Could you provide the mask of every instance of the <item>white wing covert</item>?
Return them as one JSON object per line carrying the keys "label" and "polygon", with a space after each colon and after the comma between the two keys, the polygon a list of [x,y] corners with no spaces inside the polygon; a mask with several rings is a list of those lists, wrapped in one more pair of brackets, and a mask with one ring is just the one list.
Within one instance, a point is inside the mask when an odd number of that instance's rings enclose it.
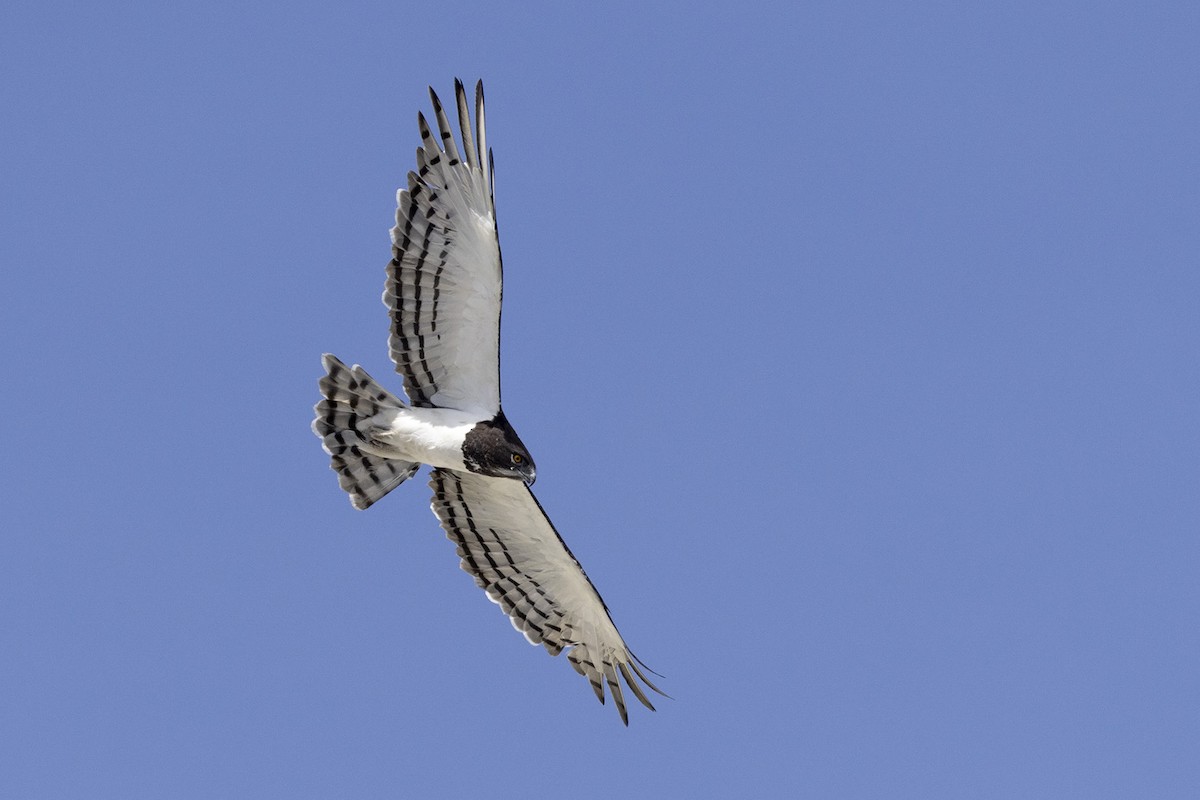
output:
{"label": "white wing covert", "polygon": [[476,85],[474,135],[463,84],[456,80],[455,87],[463,149],[461,156],[445,112],[434,90],[430,89],[440,140],[436,139],[422,113],[417,118],[423,145],[416,151],[418,172],[408,172],[408,188],[398,191],[396,225],[392,230],[393,254],[383,299],[391,319],[389,350],[410,400],[416,406],[451,408],[479,413],[483,419],[493,417],[500,409],[499,332],[502,287],[502,268],[494,206],[492,158],[486,144],[482,83]]}
{"label": "white wing covert", "polygon": [[568,659],[575,670],[587,678],[601,703],[605,702],[604,683],[608,686],[623,722],[628,726],[628,716],[618,674],[646,708],[655,709],[633,676],[657,693],[666,695],[651,683],[618,632],[604,602],[530,490],[519,481],[436,468],[429,483],[434,492],[432,507],[462,560],[461,565],[510,618],[515,628],[534,644],[541,644],[553,656],[568,648]]}

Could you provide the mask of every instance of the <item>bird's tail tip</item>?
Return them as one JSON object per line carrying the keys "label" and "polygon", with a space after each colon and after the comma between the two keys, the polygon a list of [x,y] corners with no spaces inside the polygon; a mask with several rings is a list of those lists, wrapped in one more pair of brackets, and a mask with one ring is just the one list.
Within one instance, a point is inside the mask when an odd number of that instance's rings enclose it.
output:
{"label": "bird's tail tip", "polygon": [[405,407],[403,402],[381,386],[359,365],[348,366],[328,352],[321,357],[326,373],[318,383],[323,398],[314,408],[315,417],[311,426],[313,433],[321,439],[324,450],[330,455],[331,467],[338,475],[339,485],[349,494],[352,505],[359,509],[367,508],[412,475],[420,467],[419,463],[387,458],[369,453],[363,432],[369,428],[371,418],[385,410]]}

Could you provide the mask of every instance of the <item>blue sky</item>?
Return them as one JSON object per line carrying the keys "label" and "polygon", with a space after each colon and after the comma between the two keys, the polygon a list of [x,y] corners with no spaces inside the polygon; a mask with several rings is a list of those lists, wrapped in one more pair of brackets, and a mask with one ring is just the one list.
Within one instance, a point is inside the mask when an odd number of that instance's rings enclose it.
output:
{"label": "blue sky", "polygon": [[[1,332],[9,350],[0,490],[0,796],[19,798],[519,797],[566,790],[576,797],[1053,798],[1195,797],[1200,790],[1200,538],[1200,61],[1200,13],[1193,4],[717,3],[687,10],[620,2],[589,13],[558,5],[347,3],[63,4],[10,3],[0,20]],[[506,276],[503,351],[505,411],[539,463],[538,496],[605,597],[623,634],[674,697],[621,723],[564,661],[527,645],[463,572],[432,514],[424,479],[413,480],[367,512],[352,511],[309,427],[323,351],[360,363],[393,388],[381,295],[395,191],[412,165],[427,84],[449,94],[454,76],[485,80]]]}

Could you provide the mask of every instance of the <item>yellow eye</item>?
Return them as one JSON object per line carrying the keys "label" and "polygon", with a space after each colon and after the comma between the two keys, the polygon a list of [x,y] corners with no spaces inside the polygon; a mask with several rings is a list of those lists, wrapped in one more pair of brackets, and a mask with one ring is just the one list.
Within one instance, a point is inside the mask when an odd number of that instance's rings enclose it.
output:
{"label": "yellow eye", "polygon": [[523,462],[523,457],[517,453],[513,453],[512,456],[512,462],[515,464],[519,464]]}

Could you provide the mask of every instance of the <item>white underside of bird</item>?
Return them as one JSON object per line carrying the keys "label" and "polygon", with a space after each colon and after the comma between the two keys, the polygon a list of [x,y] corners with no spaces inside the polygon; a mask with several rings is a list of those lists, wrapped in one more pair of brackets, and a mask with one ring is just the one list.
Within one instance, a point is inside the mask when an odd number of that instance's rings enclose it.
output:
{"label": "white underside of bird", "polygon": [[458,470],[466,470],[463,454],[463,442],[468,433],[481,422],[476,415],[454,409],[406,407],[384,410],[368,419],[365,426],[366,442],[362,447],[363,451],[380,457],[419,462],[430,466]]}
{"label": "white underside of bird", "polygon": [[408,403],[385,389],[358,365],[348,366],[327,353],[313,428],[355,509],[367,509],[426,464],[431,466],[432,508],[461,559],[460,564],[527,639],[555,656],[565,650],[571,667],[586,678],[602,704],[606,686],[625,724],[629,724],[621,681],[647,708],[654,709],[638,681],[657,693],[614,625],[606,605],[530,490],[537,474],[532,458],[506,418],[500,402],[499,347],[502,271],[495,217],[491,152],[486,146],[482,86],[476,87],[474,127],[464,86],[455,81],[462,146],[461,152],[439,99],[431,90],[437,123],[436,134],[420,114],[417,119],[422,142],[406,188],[399,191],[393,247],[383,298],[390,317],[389,353],[403,379]]}

